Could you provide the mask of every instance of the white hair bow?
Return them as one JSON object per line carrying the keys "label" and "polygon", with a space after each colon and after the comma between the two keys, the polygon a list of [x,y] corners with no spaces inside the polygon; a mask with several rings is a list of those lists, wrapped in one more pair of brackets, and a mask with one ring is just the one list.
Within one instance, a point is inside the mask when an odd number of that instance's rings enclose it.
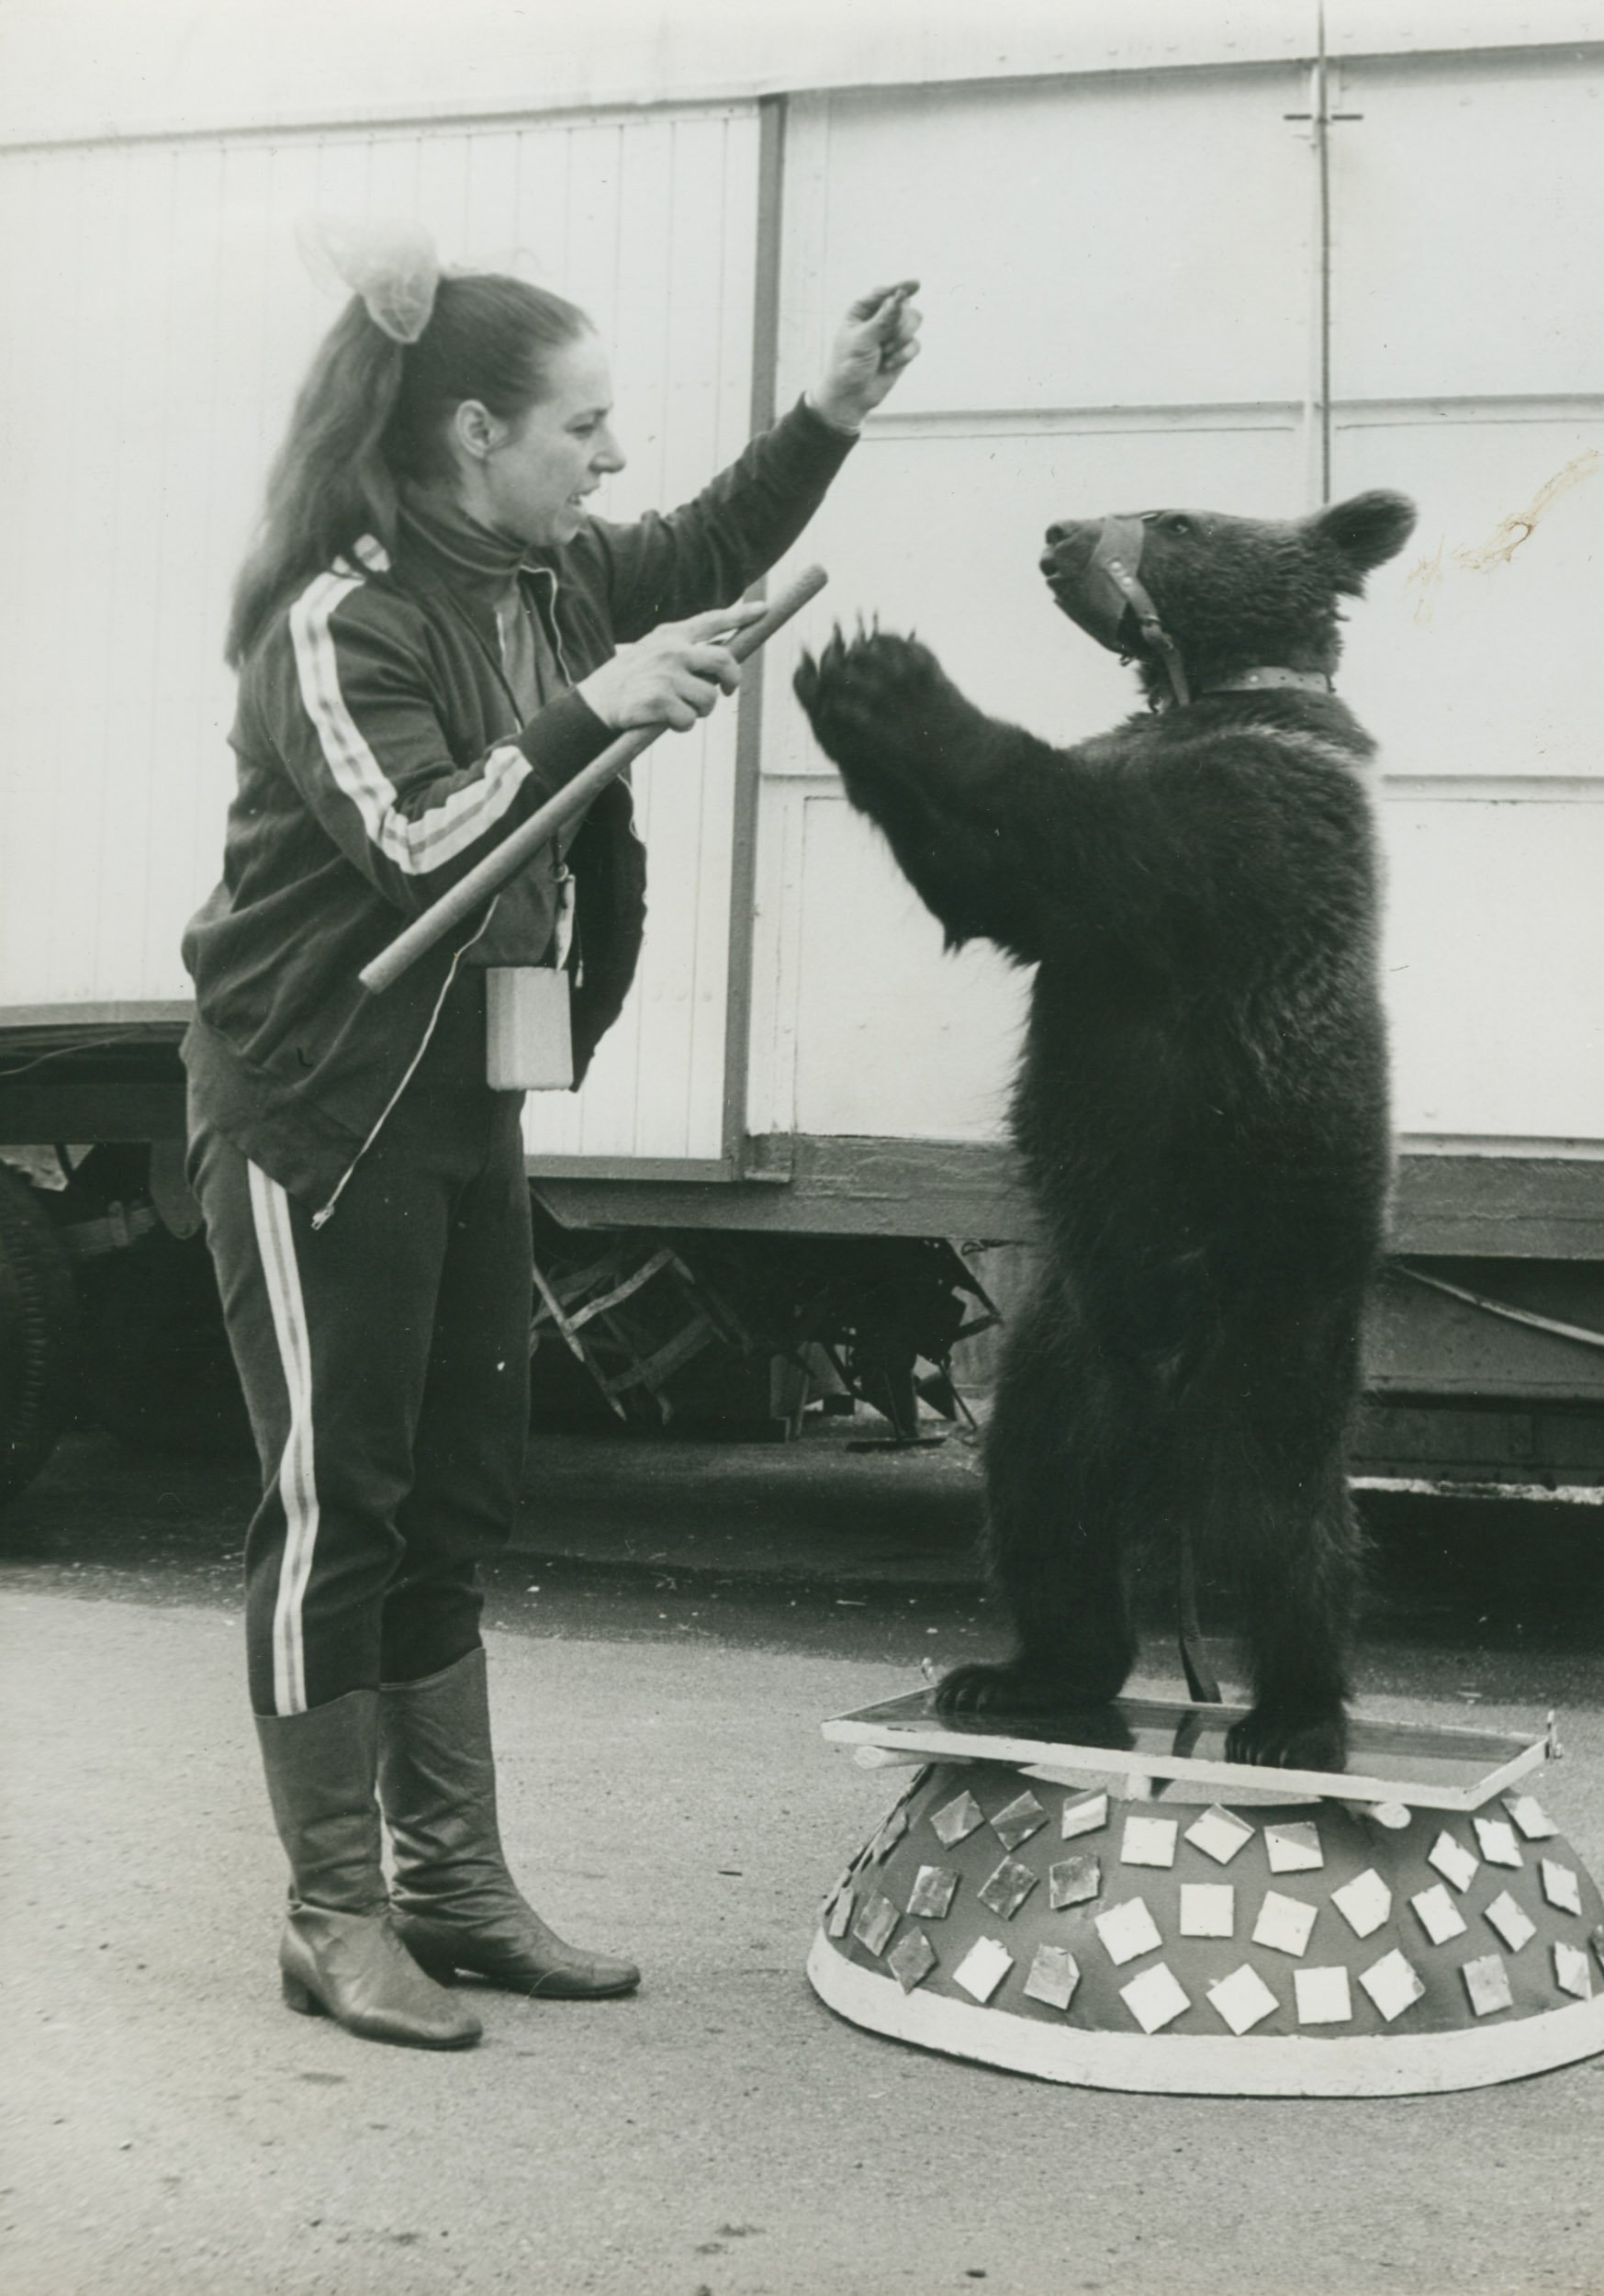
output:
{"label": "white hair bow", "polygon": [[297,231],[302,255],[314,279],[330,290],[346,289],[361,297],[372,320],[387,336],[404,344],[415,343],[429,323],[441,275],[439,257],[432,235],[420,222],[397,219],[334,218],[319,216],[305,219]]}

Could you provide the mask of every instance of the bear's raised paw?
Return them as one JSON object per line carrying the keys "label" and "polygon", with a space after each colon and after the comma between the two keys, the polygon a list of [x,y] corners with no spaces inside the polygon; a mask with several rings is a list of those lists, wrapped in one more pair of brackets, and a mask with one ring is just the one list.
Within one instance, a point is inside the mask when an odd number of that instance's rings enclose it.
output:
{"label": "bear's raised paw", "polygon": [[853,763],[866,749],[881,755],[890,747],[905,747],[917,730],[927,731],[933,712],[949,690],[935,656],[915,640],[871,631],[848,640],[837,626],[820,658],[804,654],[794,679],[794,689],[823,748],[838,763]]}

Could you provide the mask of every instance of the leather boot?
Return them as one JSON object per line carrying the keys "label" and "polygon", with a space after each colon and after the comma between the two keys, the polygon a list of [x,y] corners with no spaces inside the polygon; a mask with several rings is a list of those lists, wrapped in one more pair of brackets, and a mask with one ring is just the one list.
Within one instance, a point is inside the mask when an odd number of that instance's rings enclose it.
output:
{"label": "leather boot", "polygon": [[547,1998],[583,1998],[625,1994],[640,1984],[640,1971],[629,1962],[578,1951],[564,1942],[529,1907],[509,1874],[499,1833],[484,1652],[481,1647],[433,1677],[381,1688],[378,1782],[395,1859],[392,1897],[399,1936],[421,1967],[439,1976],[464,1970],[510,1990]]}
{"label": "leather boot", "polygon": [[375,1795],[379,1693],[360,1690],[299,1715],[255,1717],[275,1821],[292,1870],[289,1909],[279,1950],[284,2000],[302,2014],[326,2014],[360,2037],[421,2047],[468,2047],[481,2037],[479,2021],[420,1968],[404,1948],[391,1916],[382,1872],[380,1818]]}

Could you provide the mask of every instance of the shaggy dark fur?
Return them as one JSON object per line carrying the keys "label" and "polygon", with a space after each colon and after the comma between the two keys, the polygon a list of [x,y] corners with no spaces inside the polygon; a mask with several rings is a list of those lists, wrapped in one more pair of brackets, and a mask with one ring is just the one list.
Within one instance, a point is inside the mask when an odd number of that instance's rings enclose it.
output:
{"label": "shaggy dark fur", "polygon": [[[1039,1285],[1011,1334],[986,1448],[990,1561],[1018,1639],[1008,1663],[960,1667],[941,1683],[941,1707],[1092,1709],[1118,1693],[1135,1657],[1127,1583],[1136,1538],[1188,1525],[1206,1570],[1238,1586],[1254,1704],[1230,1737],[1237,1760],[1340,1767],[1345,1753],[1346,1648],[1357,1583],[1358,1537],[1342,1468],[1345,1428],[1357,1392],[1360,1314],[1380,1250],[1390,1163],[1385,1042],[1376,975],[1376,863],[1363,770],[1374,746],[1338,698],[1307,690],[1208,692],[1215,681],[1262,664],[1330,672],[1338,656],[1338,600],[1403,546],[1415,514],[1404,498],[1374,492],[1294,523],[1164,512],[1147,515],[1141,572],[1197,696],[1062,751],[974,709],[917,642],[874,633],[803,659],[796,689],[854,804],[880,824],[905,873],[957,944],[981,936],[1037,972],[1013,1121],[1046,1232]],[[1099,526],[1052,526],[1043,571],[1071,615]],[[1153,701],[1168,690],[1128,616],[1121,632]]]}

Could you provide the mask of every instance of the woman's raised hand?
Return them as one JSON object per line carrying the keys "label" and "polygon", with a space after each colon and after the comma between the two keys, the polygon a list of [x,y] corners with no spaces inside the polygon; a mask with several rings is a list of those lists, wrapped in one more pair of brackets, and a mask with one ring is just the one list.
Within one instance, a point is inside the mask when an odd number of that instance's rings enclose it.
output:
{"label": "woman's raised hand", "polygon": [[875,288],[851,305],[837,332],[820,383],[807,394],[810,405],[834,428],[856,432],[868,413],[882,400],[920,348],[916,340],[923,316],[909,300],[918,290],[917,279]]}
{"label": "woman's raised hand", "polygon": [[679,622],[660,625],[637,642],[620,649],[610,661],[581,681],[578,690],[596,715],[616,731],[652,727],[686,731],[712,711],[721,692],[733,692],[740,682],[740,666],[721,640],[758,619],[767,608],[757,600],[712,610]]}

